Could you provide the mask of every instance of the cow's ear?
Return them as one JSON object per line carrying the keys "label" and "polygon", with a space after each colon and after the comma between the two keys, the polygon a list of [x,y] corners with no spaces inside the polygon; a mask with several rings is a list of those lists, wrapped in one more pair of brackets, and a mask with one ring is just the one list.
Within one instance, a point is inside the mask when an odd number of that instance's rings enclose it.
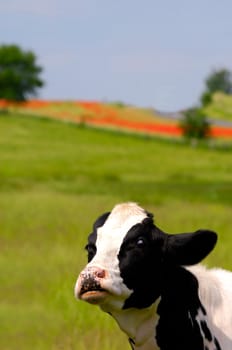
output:
{"label": "cow's ear", "polygon": [[185,233],[174,235],[168,235],[166,241],[164,248],[164,259],[169,262],[180,265],[193,265],[198,263],[202,261],[213,249],[217,241],[217,235],[215,232],[207,230],[199,230],[193,233]]}

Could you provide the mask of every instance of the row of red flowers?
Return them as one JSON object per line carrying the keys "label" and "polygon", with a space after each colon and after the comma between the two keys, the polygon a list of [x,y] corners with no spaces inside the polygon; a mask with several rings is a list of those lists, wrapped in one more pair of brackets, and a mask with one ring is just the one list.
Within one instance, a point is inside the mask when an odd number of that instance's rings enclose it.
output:
{"label": "row of red flowers", "polygon": [[[51,117],[67,119],[78,122],[84,122],[90,124],[105,126],[116,127],[122,129],[133,130],[133,131],[152,134],[152,133],[177,137],[182,135],[182,131],[178,124],[179,123],[169,123],[165,122],[161,123],[153,122],[146,122],[121,119],[116,110],[111,106],[92,101],[70,101],[71,105],[78,107],[80,110],[79,115],[75,110],[69,111],[67,106],[67,111],[52,110],[47,112],[45,108],[64,105],[64,101],[31,100],[24,102],[10,102],[6,100],[0,100],[0,108],[11,108],[11,107],[29,110],[40,110],[44,109],[44,115],[48,115]],[[210,133],[212,137],[225,138],[232,138],[232,128],[216,126],[212,126]]]}

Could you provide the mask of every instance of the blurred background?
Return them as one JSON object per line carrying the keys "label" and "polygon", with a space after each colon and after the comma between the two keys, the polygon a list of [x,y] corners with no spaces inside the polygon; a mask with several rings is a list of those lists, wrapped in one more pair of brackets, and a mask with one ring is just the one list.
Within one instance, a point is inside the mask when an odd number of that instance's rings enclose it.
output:
{"label": "blurred background", "polygon": [[132,1],[92,0],[78,1],[42,0],[37,3],[26,0],[10,0],[0,5],[0,285],[0,348],[4,350],[28,349],[79,350],[129,349],[127,342],[112,319],[97,308],[75,300],[73,291],[76,279],[86,262],[85,243],[93,223],[100,214],[110,210],[117,202],[136,201],[154,214],[156,223],[166,232],[177,233],[209,228],[218,232],[219,240],[215,249],[204,263],[209,266],[220,266],[231,270],[232,263],[231,251],[232,167],[232,25],[231,20],[232,4],[229,0],[186,3],[182,0],[164,1]]}

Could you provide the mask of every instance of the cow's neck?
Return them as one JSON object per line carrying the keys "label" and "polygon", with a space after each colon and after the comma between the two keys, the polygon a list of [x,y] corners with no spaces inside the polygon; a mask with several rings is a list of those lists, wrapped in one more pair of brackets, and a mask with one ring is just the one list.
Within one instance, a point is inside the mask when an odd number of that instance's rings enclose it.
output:
{"label": "cow's neck", "polygon": [[126,333],[134,350],[152,350],[163,349],[194,350],[196,349],[201,350],[205,349],[205,345],[200,327],[201,321],[206,322],[207,318],[206,311],[199,298],[199,291],[198,280],[191,271],[181,267],[169,268],[163,271],[160,296],[151,306],[144,308],[131,308],[120,310],[113,310],[109,312],[117,322],[122,331]]}
{"label": "cow's neck", "polygon": [[199,350],[204,349],[204,345],[201,330],[199,326],[200,319],[206,319],[206,312],[199,299],[199,288],[197,279],[191,272],[181,267],[175,267],[170,269],[170,267],[163,271],[163,275],[161,291],[159,298],[150,307],[138,309],[134,308],[130,308],[116,312],[115,310],[111,313],[117,322],[119,326],[127,335],[134,350],[149,350],[164,349],[193,350],[197,349]]}
{"label": "cow's neck", "polygon": [[157,349],[155,337],[155,329],[158,319],[156,310],[159,300],[158,300],[148,308],[140,309],[133,308],[117,311],[113,311],[111,314],[118,324],[122,331],[126,333],[133,349],[144,350]]}

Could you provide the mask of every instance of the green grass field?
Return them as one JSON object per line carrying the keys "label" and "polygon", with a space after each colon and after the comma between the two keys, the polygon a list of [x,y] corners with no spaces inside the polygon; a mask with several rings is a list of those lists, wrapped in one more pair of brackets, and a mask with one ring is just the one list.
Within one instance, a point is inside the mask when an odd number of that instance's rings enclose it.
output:
{"label": "green grass field", "polygon": [[126,339],[121,333],[112,319],[97,308],[75,300],[73,290],[77,276],[87,260],[83,248],[93,222],[98,215],[111,209],[114,204],[124,201],[136,201],[155,214],[157,224],[168,232],[174,233],[190,231],[200,228],[209,228],[219,232],[219,241],[217,247],[206,261],[209,266],[218,265],[227,268],[232,268],[231,206],[232,202],[232,151],[202,147],[191,147],[181,143],[91,129],[44,119],[0,114],[0,305],[0,350],[7,350],[59,350],[109,350],[130,349]]}

